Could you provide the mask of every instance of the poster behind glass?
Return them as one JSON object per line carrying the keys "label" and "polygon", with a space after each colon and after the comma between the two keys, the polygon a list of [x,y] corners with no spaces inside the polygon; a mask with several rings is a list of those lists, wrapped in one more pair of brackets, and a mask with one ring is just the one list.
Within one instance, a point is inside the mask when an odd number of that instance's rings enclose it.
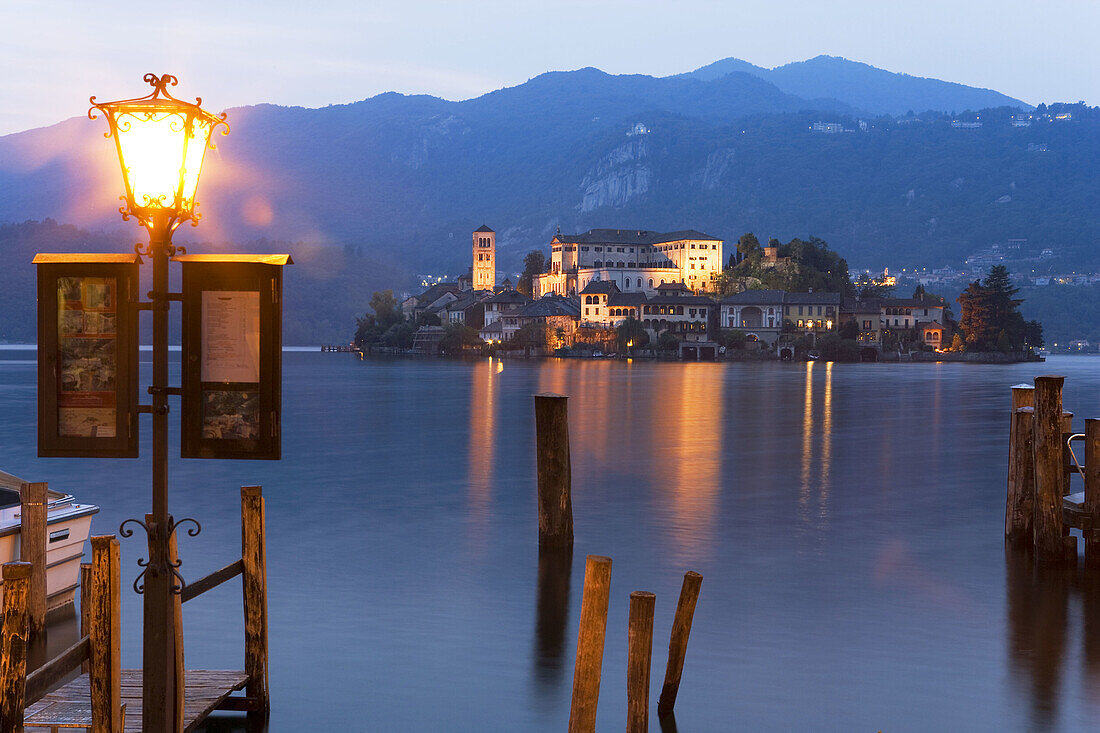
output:
{"label": "poster behind glass", "polygon": [[57,435],[66,438],[116,438],[118,419],[117,398],[120,354],[117,339],[118,295],[118,279],[114,277],[67,276],[57,278],[58,349],[57,388]]}
{"label": "poster behind glass", "polygon": [[260,257],[241,255],[242,261],[209,261],[198,255],[180,257],[183,267],[182,397],[181,457],[213,459],[255,459],[276,460],[280,457],[279,412],[281,345],[280,323],[281,266],[251,260]]}

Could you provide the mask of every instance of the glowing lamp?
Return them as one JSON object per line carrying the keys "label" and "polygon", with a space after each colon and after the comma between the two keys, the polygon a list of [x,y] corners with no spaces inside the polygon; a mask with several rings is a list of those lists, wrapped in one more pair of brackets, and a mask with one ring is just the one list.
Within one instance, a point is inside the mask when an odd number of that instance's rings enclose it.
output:
{"label": "glowing lamp", "polygon": [[99,103],[94,96],[90,98],[89,118],[97,119],[97,110],[106,117],[109,129],[105,136],[114,138],[125,185],[124,205],[118,209],[126,221],[133,216],[152,233],[168,234],[187,220],[196,225],[201,216],[196,210],[195,196],[206,150],[213,147],[210,141],[214,130],[220,126],[224,135],[229,131],[224,114],[214,115],[201,108],[201,97],[194,104],[176,99],[168,93],[167,87],[178,84],[175,76],[146,74],[143,79],[153,87],[152,94],[136,99]]}
{"label": "glowing lamp", "polygon": [[826,328],[831,331],[833,324],[832,320],[828,320],[827,322],[826,320]]}

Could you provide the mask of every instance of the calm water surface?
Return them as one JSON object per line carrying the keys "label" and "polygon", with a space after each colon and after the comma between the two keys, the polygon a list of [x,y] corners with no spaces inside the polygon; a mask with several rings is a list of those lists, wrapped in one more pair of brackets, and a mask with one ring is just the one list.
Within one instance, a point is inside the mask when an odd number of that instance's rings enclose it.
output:
{"label": "calm water surface", "polygon": [[[705,575],[680,692],[677,720],[681,733],[732,730],[1085,730],[1100,720],[1100,593],[1075,576],[1036,583],[1002,551],[1009,386],[1044,372],[1066,374],[1066,406],[1082,418],[1100,414],[1100,357],[1054,357],[1044,365],[665,364],[580,361],[433,362],[374,360],[311,352],[285,354],[283,461],[171,461],[172,512],[200,519],[204,532],[179,543],[185,577],[195,578],[239,557],[239,485],[262,483],[267,497],[272,716],[270,730],[565,731],[585,554],[607,554],[615,559],[598,725],[611,731],[624,727],[628,593],[639,588],[657,593],[652,700],[660,691],[669,631],[682,576],[689,568]],[[149,507],[148,424],[142,460],[35,459],[34,352],[4,349],[0,359],[0,469],[63,489],[102,506],[93,530],[105,534]],[[538,565],[531,394],[558,391],[570,396],[576,542],[571,570]],[[186,662],[192,668],[241,667],[243,628],[239,580],[185,605]],[[123,666],[140,666],[140,599],[128,591],[144,539],[124,540]]]}

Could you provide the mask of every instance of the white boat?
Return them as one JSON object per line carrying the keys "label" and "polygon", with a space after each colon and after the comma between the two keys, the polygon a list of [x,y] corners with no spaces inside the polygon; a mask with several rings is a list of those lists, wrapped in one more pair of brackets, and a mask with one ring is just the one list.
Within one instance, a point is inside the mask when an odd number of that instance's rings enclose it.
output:
{"label": "white boat", "polygon": [[[73,496],[50,490],[48,494],[47,517],[47,618],[60,615],[72,606],[76,589],[79,585],[80,565],[84,553],[85,543],[90,534],[92,516],[100,510],[96,505],[76,503]],[[24,480],[0,471],[0,563],[18,560],[20,555],[20,534],[21,506],[19,489]],[[0,602],[2,602],[2,586],[0,586]]]}

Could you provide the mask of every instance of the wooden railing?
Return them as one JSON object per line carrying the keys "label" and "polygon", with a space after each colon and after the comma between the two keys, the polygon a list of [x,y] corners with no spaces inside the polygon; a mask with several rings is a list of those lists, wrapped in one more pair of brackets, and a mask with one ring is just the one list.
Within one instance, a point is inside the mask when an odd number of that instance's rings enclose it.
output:
{"label": "wooden railing", "polygon": [[[180,595],[180,603],[185,603],[242,574],[242,588],[245,628],[245,671],[249,678],[245,698],[228,698],[222,708],[257,713],[267,718],[270,708],[268,678],[268,621],[267,617],[265,505],[260,486],[241,487],[242,551],[241,558],[224,567],[186,585]],[[179,644],[180,668],[182,673],[182,644]],[[180,673],[177,684],[183,685],[183,677]],[[182,639],[182,629],[177,629],[178,638]]]}
{"label": "wooden railing", "polygon": [[[3,626],[0,630],[0,733],[22,733],[26,708],[37,702],[80,669],[89,673],[92,733],[121,733],[124,711],[121,699],[120,636],[120,586],[119,543],[113,535],[92,537],[92,563],[81,565],[81,635],[78,641],[29,675],[27,671],[27,649],[32,629],[29,597],[33,582],[34,569],[31,562],[11,562],[3,565]],[[246,712],[267,719],[270,709],[268,675],[268,632],[266,582],[265,506],[260,486],[241,488],[242,516],[242,558],[187,585],[177,597],[175,620],[176,642],[177,722],[183,726],[184,674],[181,605],[241,574],[245,624],[245,697],[227,697],[219,708]],[[173,560],[177,559],[174,538],[169,549]]]}
{"label": "wooden railing", "polygon": [[28,600],[33,574],[32,563],[12,562],[3,565],[4,593],[4,621],[0,637],[0,733],[23,731],[24,710],[86,664],[90,676],[92,733],[116,733],[122,730],[120,671],[120,588],[119,543],[113,535],[92,537],[92,561],[89,572],[82,572],[82,620],[81,637],[77,642],[28,675],[26,671],[28,642],[32,626]]}

